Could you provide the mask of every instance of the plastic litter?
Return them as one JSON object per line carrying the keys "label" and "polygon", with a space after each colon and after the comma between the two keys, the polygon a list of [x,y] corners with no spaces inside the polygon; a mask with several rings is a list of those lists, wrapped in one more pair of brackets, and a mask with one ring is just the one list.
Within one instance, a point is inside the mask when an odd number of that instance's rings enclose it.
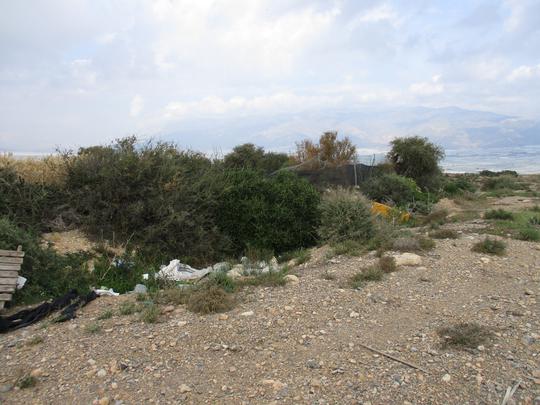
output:
{"label": "plastic litter", "polygon": [[114,291],[112,288],[108,289],[107,288],[102,286],[100,289],[96,289],[94,290],[97,295],[100,296],[119,296],[120,294]]}
{"label": "plastic litter", "polygon": [[181,263],[178,259],[174,259],[166,266],[162,266],[160,270],[156,275],[156,278],[161,279],[165,279],[175,281],[191,280],[198,279],[204,276],[213,271],[212,267],[206,268],[201,270],[195,269],[190,266],[186,264]]}
{"label": "plastic litter", "polygon": [[18,290],[23,288],[27,280],[27,278],[20,276],[18,276],[16,284],[16,289]]}

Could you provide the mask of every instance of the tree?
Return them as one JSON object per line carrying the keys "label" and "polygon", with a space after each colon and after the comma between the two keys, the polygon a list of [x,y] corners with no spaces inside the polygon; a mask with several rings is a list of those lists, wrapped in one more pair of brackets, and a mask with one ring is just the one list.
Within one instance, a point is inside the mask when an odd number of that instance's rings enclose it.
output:
{"label": "tree", "polygon": [[396,138],[391,143],[392,149],[388,152],[387,157],[392,164],[396,173],[414,179],[419,186],[426,190],[435,189],[441,174],[439,163],[444,156],[444,150],[439,146],[432,143],[425,137],[414,136],[412,137]]}
{"label": "tree", "polygon": [[317,145],[310,140],[306,139],[301,141],[296,144],[296,151],[295,158],[300,164],[315,159],[325,165],[336,166],[351,163],[356,153],[356,148],[347,136],[340,140],[336,139],[338,135],[336,131],[329,131],[322,134]]}
{"label": "tree", "polygon": [[289,158],[286,154],[282,153],[269,152],[265,152],[263,148],[250,143],[246,143],[233,148],[233,151],[228,154],[224,157],[224,166],[229,169],[246,169],[261,170],[266,173],[272,173],[280,169],[288,162]]}

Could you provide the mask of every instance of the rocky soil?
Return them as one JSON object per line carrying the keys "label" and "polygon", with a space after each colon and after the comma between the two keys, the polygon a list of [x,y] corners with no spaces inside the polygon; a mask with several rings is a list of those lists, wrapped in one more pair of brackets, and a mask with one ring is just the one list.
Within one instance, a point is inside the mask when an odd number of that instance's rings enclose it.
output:
{"label": "rocky soil", "polygon": [[[294,269],[299,281],[282,287],[248,288],[239,293],[239,304],[229,313],[203,316],[190,313],[183,307],[166,307],[158,324],[144,324],[136,315],[122,316],[116,314],[119,304],[134,297],[101,297],[80,311],[76,320],[63,324],[42,323],[0,336],[0,404],[178,404],[500,404],[508,387],[518,386],[509,404],[540,404],[540,244],[507,239],[508,251],[506,257],[488,256],[471,252],[471,245],[482,238],[476,226],[463,225],[463,232],[458,240],[438,240],[436,248],[423,256],[421,266],[403,267],[378,282],[371,282],[358,291],[347,286],[348,277],[377,260],[371,256],[332,259],[330,263],[313,261]],[[437,329],[460,322],[474,322],[489,327],[495,333],[492,341],[473,349],[442,348]],[[100,321],[102,331],[89,334],[87,326],[96,322],[98,316],[108,309],[116,312],[112,318]],[[20,389],[14,385],[24,373],[32,373],[36,378],[36,386]],[[366,345],[421,368],[416,369],[367,349]]]}

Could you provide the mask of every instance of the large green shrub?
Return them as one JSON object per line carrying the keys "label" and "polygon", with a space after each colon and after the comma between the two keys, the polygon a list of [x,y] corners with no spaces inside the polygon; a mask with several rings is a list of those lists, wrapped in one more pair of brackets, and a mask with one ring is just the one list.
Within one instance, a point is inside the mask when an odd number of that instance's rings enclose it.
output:
{"label": "large green shrub", "polygon": [[359,193],[352,190],[342,189],[337,189],[328,192],[324,195],[320,206],[321,216],[321,224],[319,230],[319,234],[322,240],[335,243],[347,240],[353,240],[366,242],[375,236],[375,228],[368,201]]}
{"label": "large green shrub", "polygon": [[399,206],[404,206],[412,203],[419,192],[418,188],[413,180],[409,178],[395,174],[381,174],[383,175],[373,177],[361,185],[362,191],[371,199],[383,203],[392,203]]}
{"label": "large green shrub", "polygon": [[392,163],[397,174],[414,179],[421,188],[427,190],[436,190],[440,184],[441,176],[441,170],[439,166],[439,162],[444,156],[444,150],[440,147],[432,143],[426,138],[415,136],[412,137],[396,138],[391,143],[391,149],[387,156],[390,162]]}
{"label": "large green shrub", "polygon": [[217,209],[217,215],[220,228],[231,240],[236,252],[243,252],[247,247],[271,249],[276,253],[312,245],[316,239],[316,230],[318,223],[318,212],[317,208],[320,198],[316,190],[305,180],[290,172],[280,172],[273,176],[265,176],[262,172],[250,170],[232,170],[225,173],[223,177],[224,188],[219,198]]}
{"label": "large green shrub", "polygon": [[112,145],[81,149],[76,155],[68,155],[64,158],[67,165],[67,188],[71,204],[75,207],[88,231],[99,237],[133,242],[148,254],[164,258],[177,257],[197,265],[215,261],[227,248],[227,240],[219,231],[214,217],[217,190],[222,187],[218,179],[218,172],[210,160],[198,153],[178,151],[174,145],[164,143],[137,145],[135,138],[126,138]]}

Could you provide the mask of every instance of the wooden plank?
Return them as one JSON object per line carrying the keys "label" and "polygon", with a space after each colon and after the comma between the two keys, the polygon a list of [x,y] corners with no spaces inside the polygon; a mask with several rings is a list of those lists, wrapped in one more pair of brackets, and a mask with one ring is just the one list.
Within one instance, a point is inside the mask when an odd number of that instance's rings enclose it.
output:
{"label": "wooden plank", "polygon": [[6,293],[0,293],[0,301],[9,301],[11,300],[12,294]]}
{"label": "wooden plank", "polygon": [[18,271],[4,271],[0,270],[0,278],[17,277],[18,277]]}
{"label": "wooden plank", "polygon": [[15,257],[4,257],[0,256],[0,264],[22,264],[23,262],[23,258]]}
{"label": "wooden plank", "polygon": [[17,277],[11,278],[6,278],[0,277],[0,285],[10,285],[12,286],[17,284]]}
{"label": "wooden plank", "polygon": [[4,272],[5,271],[19,271],[21,267],[21,265],[19,264],[14,264],[10,263],[12,264],[0,264],[0,274]]}
{"label": "wooden plank", "polygon": [[15,290],[15,285],[0,285],[0,293],[3,292],[8,292],[6,293],[14,292]]}
{"label": "wooden plank", "polygon": [[0,249],[0,256],[13,257],[24,257],[25,253],[22,251],[3,250]]}

